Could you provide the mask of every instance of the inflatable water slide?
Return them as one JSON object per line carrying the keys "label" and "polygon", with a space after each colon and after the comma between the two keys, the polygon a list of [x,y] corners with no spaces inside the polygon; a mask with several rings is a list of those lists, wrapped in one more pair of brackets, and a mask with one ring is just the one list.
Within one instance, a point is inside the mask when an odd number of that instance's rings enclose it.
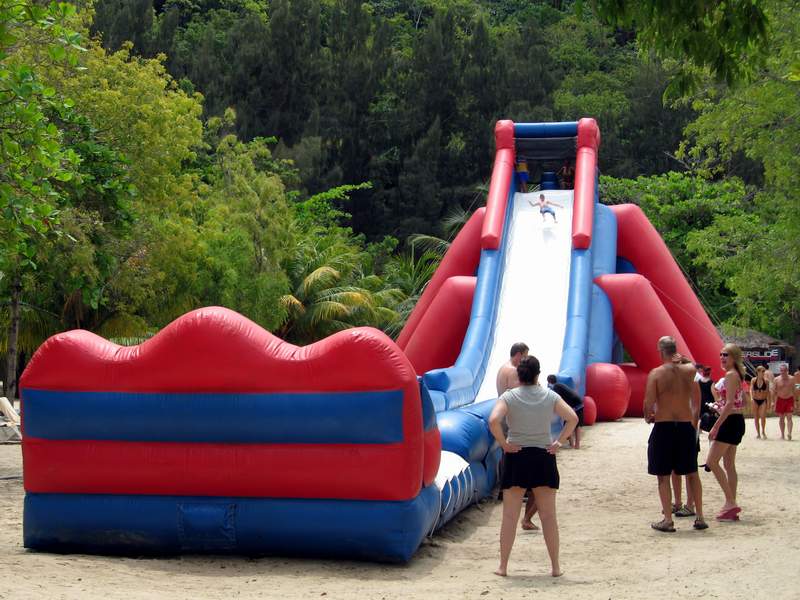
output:
{"label": "inflatable water slide", "polygon": [[[593,407],[601,421],[640,414],[646,371],[660,363],[655,343],[661,335],[674,334],[681,352],[713,366],[722,342],[658,233],[635,205],[607,207],[599,203],[597,159],[601,135],[593,118],[576,122],[519,124],[502,120],[495,125],[496,153],[486,205],[475,212],[456,237],[396,342],[372,328],[352,328],[305,347],[290,345],[233,311],[214,306],[186,313],[140,346],[121,347],[82,329],[54,335],[35,353],[21,379],[25,500],[23,545],[35,550],[116,554],[223,553],[331,556],[400,562],[409,560],[424,538],[465,508],[492,493],[502,452],[488,431],[488,418],[496,398],[495,375],[513,342],[525,341],[544,368],[586,395],[587,418]],[[574,190],[559,190],[553,173],[543,174],[540,192],[516,194],[516,159],[532,161],[576,161]],[[556,205],[557,222],[543,219],[535,203],[540,193]],[[635,362],[622,365],[623,347]]]}

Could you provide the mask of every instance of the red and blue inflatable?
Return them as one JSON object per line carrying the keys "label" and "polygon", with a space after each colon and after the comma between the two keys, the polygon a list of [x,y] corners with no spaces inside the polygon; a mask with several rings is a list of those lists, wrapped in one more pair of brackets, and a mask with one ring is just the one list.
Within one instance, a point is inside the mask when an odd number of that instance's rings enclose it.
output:
{"label": "red and blue inflatable", "polygon": [[[657,232],[636,206],[605,207],[599,203],[597,159],[601,135],[593,118],[577,122],[516,124],[500,120],[495,129],[497,151],[486,207],[477,210],[454,241],[396,342],[375,329],[355,327],[303,348],[282,341],[239,314],[217,306],[186,313],[140,346],[120,347],[83,330],[54,335],[35,353],[21,380],[25,499],[24,546],[37,550],[137,554],[193,552],[335,556],[384,561],[408,561],[426,536],[467,506],[488,495],[495,485],[501,452],[487,429],[493,401],[476,402],[492,349],[515,197],[514,162],[520,147],[545,158],[570,154],[576,161],[568,298],[559,379],[590,395],[600,421],[636,413],[642,402],[642,374],[654,365],[657,337],[674,334],[685,353],[711,365],[722,342]],[[612,360],[621,341],[637,364],[617,365]]]}

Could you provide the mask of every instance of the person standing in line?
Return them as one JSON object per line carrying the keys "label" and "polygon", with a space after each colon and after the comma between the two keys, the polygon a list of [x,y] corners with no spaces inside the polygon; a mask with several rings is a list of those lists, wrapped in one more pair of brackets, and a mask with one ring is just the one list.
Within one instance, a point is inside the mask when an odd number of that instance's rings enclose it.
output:
{"label": "person standing in line", "polygon": [[788,365],[785,363],[781,363],[779,374],[775,379],[774,386],[776,399],[775,404],[775,411],[779,418],[779,427],[782,439],[792,440],[792,432],[793,424],[792,417],[794,410],[794,403],[795,389],[793,377],[789,375]]}
{"label": "person standing in line", "polygon": [[756,370],[756,376],[751,381],[751,397],[753,401],[753,413],[754,421],[757,433],[757,439],[767,439],[765,431],[767,406],[769,393],[769,384],[765,376],[765,367],[759,365]]}
{"label": "person standing in line", "polygon": [[[559,559],[559,535],[556,514],[556,494],[560,481],[555,455],[572,433],[578,421],[577,415],[555,392],[539,385],[540,363],[533,355],[522,360],[517,368],[520,387],[505,392],[497,401],[489,419],[491,433],[505,452],[501,487],[503,491],[503,512],[500,536],[500,563],[495,575],[507,576],[508,563],[516,535],[516,530],[520,515],[522,498],[526,488],[531,488],[539,510],[544,538],[551,563],[551,575],[556,578],[562,575]],[[562,418],[566,423],[557,439],[552,442],[550,430],[553,413]],[[508,423],[508,436],[503,433],[503,419]]]}
{"label": "person standing in line", "polygon": [[[743,412],[745,403],[741,383],[745,375],[741,349],[733,343],[724,345],[720,353],[721,364],[725,371],[725,376],[719,380],[715,386],[718,397],[716,408],[719,415],[714,425],[709,432],[709,438],[712,442],[706,461],[706,467],[713,472],[725,496],[725,503],[716,518],[721,521],[738,521],[741,509],[736,502],[738,486],[738,475],[735,462],[737,448],[745,432],[745,423]],[[723,465],[718,464],[723,460]]]}
{"label": "person standing in line", "polygon": [[519,189],[521,193],[527,193],[528,189],[529,174],[527,162],[523,159],[522,159],[517,162],[516,167],[516,172],[519,183]]}
{"label": "person standing in line", "polygon": [[646,423],[654,423],[648,443],[648,473],[657,476],[659,497],[663,516],[662,521],[651,523],[653,529],[663,532],[675,532],[672,514],[670,479],[673,472],[680,476],[687,475],[688,492],[694,500],[696,515],[693,527],[700,531],[708,528],[703,516],[702,489],[697,469],[697,441],[696,426],[699,413],[700,389],[694,380],[695,366],[678,354],[675,338],[664,336],[657,343],[663,363],[650,372],[647,381],[643,411]]}
{"label": "person standing in line", "polygon": [[562,166],[558,173],[561,181],[561,189],[566,190],[573,189],[574,185],[575,169],[570,160],[566,160]]}
{"label": "person standing in line", "polygon": [[500,367],[497,374],[496,381],[496,388],[498,397],[508,390],[518,387],[520,384],[517,374],[517,367],[522,359],[528,355],[529,348],[525,343],[519,342],[512,345],[510,351],[510,359]]}

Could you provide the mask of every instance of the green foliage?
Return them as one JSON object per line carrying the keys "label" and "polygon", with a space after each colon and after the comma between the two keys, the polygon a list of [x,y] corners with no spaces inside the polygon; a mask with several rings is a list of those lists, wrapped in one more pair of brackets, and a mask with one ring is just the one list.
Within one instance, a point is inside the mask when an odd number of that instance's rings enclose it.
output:
{"label": "green foliage", "polygon": [[694,99],[694,106],[700,116],[686,128],[687,138],[680,155],[707,176],[751,175],[751,166],[755,165],[760,173],[756,177],[750,176],[753,184],[752,214],[750,220],[721,220],[705,239],[695,237],[690,238],[706,264],[716,266],[727,275],[729,288],[736,290],[736,316],[738,324],[754,327],[777,336],[794,337],[800,346],[800,214],[797,209],[797,191],[800,187],[800,124],[797,119],[797,108],[800,97],[800,82],[791,76],[797,61],[796,44],[800,29],[796,2],[767,2],[772,44],[764,68],[752,83],[724,91],[711,85]]}
{"label": "green foliage", "polygon": [[73,179],[79,159],[75,152],[64,146],[61,132],[50,118],[69,111],[71,103],[42,81],[37,64],[20,55],[19,48],[35,43],[43,54],[42,61],[65,61],[79,48],[80,37],[63,25],[75,12],[71,5],[53,3],[44,8],[26,1],[11,2],[3,0],[0,4],[0,133],[0,216],[0,274],[16,279],[20,271],[36,268],[35,257],[38,245],[48,234],[57,232],[58,213],[61,199],[57,183]]}
{"label": "green foliage", "polygon": [[[639,205],[659,232],[713,318],[719,321],[733,318],[735,314],[734,301],[737,289],[729,285],[728,277],[718,264],[709,263],[706,256],[698,244],[703,240],[711,240],[716,227],[721,223],[752,220],[752,198],[748,195],[742,182],[734,178],[719,182],[712,182],[698,176],[671,172],[663,175],[631,179],[619,179],[603,176],[600,180],[600,197],[604,203],[613,204],[629,202]],[[738,237],[733,244],[742,242]],[[743,232],[751,230],[748,226]]]}
{"label": "green foliage", "polygon": [[[759,0],[731,0],[704,2],[692,0],[591,0],[590,5],[603,22],[616,27],[635,28],[639,39],[662,58],[688,59],[696,66],[709,69],[718,79],[730,85],[751,77],[764,53],[768,37],[767,32],[768,20],[763,8],[765,3]],[[692,82],[692,73],[688,70],[673,82],[675,90],[681,93],[687,92]]]}

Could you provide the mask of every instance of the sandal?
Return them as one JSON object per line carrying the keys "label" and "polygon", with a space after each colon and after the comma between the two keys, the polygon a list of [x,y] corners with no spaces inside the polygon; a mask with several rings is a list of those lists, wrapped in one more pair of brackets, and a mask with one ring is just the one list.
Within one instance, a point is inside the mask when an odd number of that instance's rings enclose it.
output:
{"label": "sandal", "polygon": [[678,510],[673,513],[676,517],[687,517],[694,516],[697,514],[685,505],[682,505]]}
{"label": "sandal", "polygon": [[708,525],[703,518],[696,518],[693,525],[693,528],[697,530],[703,530],[708,529]]}
{"label": "sandal", "polygon": [[665,532],[675,532],[676,530],[673,523],[665,519],[659,522],[651,523],[651,528],[658,531]]}
{"label": "sandal", "polygon": [[739,513],[741,512],[741,508],[737,506],[727,510],[721,512],[716,515],[716,520],[721,521],[726,521],[731,522],[739,520]]}

